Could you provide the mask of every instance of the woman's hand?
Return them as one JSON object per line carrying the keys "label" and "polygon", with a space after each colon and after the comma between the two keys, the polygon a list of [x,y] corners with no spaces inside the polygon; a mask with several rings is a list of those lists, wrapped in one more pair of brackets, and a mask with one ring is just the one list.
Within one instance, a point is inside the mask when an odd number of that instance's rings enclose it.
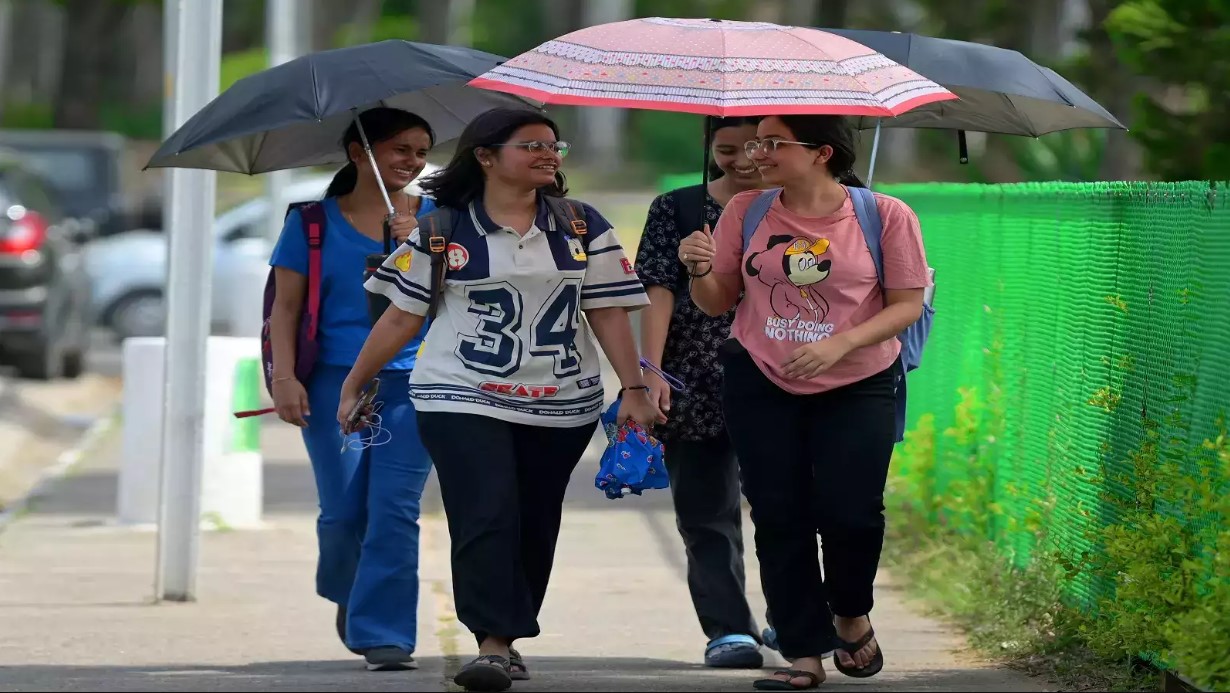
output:
{"label": "woman's hand", "polygon": [[828,369],[845,357],[853,349],[853,344],[845,336],[838,335],[799,347],[786,362],[782,364],[786,376],[792,378],[806,379],[814,377]]}
{"label": "woman's hand", "polygon": [[678,258],[682,263],[691,268],[693,274],[705,274],[708,270],[716,251],[716,244],[708,225],[706,223],[702,230],[695,231],[680,242]]}
{"label": "woman's hand", "polygon": [[629,419],[633,420],[647,428],[656,423],[665,423],[668,419],[662,412],[657,403],[652,400],[648,389],[626,390],[623,394],[617,414],[616,425],[621,425]]}
{"label": "woman's hand", "polygon": [[310,410],[308,398],[305,388],[295,377],[283,379],[275,378],[272,384],[272,396],[276,411],[280,419],[286,422],[302,428],[309,426],[305,418],[310,415]]}
{"label": "woman's hand", "polygon": [[649,380],[647,384],[650,388],[649,392],[651,401],[656,404],[663,413],[669,412],[671,405],[671,398],[672,394],[671,387],[668,383],[655,373],[648,374]]}
{"label": "woman's hand", "polygon": [[343,434],[346,435],[353,433],[363,427],[363,423],[361,420],[352,425],[349,420],[351,413],[360,399],[361,393],[358,388],[345,384],[343,384],[339,399],[339,406],[337,414],[337,419]]}
{"label": "woman's hand", "polygon": [[418,227],[418,221],[416,216],[398,213],[390,223],[391,234],[394,240],[399,244],[405,242],[409,237],[413,230]]}

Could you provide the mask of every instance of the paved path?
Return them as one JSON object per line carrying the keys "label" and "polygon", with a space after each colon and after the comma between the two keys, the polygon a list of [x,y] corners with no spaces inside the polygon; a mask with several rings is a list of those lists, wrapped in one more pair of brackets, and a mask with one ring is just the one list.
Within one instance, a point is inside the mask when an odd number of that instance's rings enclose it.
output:
{"label": "paved path", "polygon": [[[313,594],[315,490],[297,433],[285,426],[266,428],[266,529],[207,533],[203,539],[198,603],[153,605],[151,598],[156,539],[151,531],[113,525],[120,436],[113,435],[71,475],[0,536],[0,691],[204,691],[453,690],[449,676],[474,653],[473,641],[455,619],[451,606],[447,530],[433,483],[424,509],[419,672],[371,674],[334,639],[331,606]],[[520,644],[536,680],[516,684],[515,691],[611,690],[627,691],[748,690],[756,672],[716,672],[697,666],[703,644],[683,579],[682,551],[665,491],[609,502],[591,485],[600,443],[580,467],[572,484],[551,590],[541,619],[545,635]],[[908,609],[888,577],[879,585],[876,624],[889,659],[885,672],[870,681],[857,681],[832,673],[827,687],[858,687],[894,690],[1044,690],[1043,682],[981,663],[959,652],[963,642],[951,630]],[[748,564],[750,585],[759,584],[753,555]],[[753,591],[755,611],[763,613],[763,599]],[[782,664],[773,654],[768,667]]]}

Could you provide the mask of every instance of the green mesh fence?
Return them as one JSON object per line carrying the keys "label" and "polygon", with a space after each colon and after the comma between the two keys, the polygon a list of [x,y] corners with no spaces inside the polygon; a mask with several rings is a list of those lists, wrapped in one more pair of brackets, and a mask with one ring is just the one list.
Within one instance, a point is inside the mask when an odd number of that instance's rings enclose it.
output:
{"label": "green mesh fence", "polygon": [[[909,435],[894,464],[893,500],[911,505],[929,521],[959,534],[992,541],[1020,564],[1042,551],[1077,565],[1099,550],[1098,529],[1121,521],[1125,511],[1144,504],[1191,527],[1215,522],[1229,532],[1225,515],[1203,501],[1184,508],[1171,494],[1136,488],[1133,480],[1157,466],[1170,465],[1197,484],[1224,483],[1230,474],[1205,442],[1216,439],[1230,396],[1230,199],[1226,185],[1193,182],[1170,184],[1126,183],[983,185],[941,184],[884,186],[881,191],[904,199],[918,214],[937,281],[935,325],[920,369],[909,376]],[[1065,589],[1077,603],[1094,605],[1111,591],[1113,576],[1075,570]]]}

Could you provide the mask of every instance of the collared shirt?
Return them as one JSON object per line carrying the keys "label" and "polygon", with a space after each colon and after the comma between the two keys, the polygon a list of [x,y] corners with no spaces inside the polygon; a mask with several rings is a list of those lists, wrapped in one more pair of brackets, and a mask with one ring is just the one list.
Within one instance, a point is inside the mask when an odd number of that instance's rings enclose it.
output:
{"label": "collared shirt", "polygon": [[[541,198],[535,225],[523,236],[492,221],[478,200],[460,211],[446,251],[446,288],[411,379],[411,396],[418,410],[481,414],[516,423],[567,428],[597,421],[604,398],[597,349],[582,311],[611,307],[640,308],[649,303],[645,291],[608,221],[589,205],[583,205],[587,223],[588,249],[569,231],[559,228]],[[399,309],[418,315],[427,315],[432,274],[426,242],[417,229],[365,285],[368,291],[383,294]]]}

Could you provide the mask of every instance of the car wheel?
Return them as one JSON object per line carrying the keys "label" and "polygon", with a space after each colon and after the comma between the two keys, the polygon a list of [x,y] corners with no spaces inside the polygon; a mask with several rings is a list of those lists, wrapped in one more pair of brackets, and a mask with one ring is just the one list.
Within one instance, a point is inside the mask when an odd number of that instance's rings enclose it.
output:
{"label": "car wheel", "polygon": [[15,354],[14,364],[20,377],[38,380],[53,380],[63,376],[64,354],[62,347],[48,340],[40,342],[35,348]]}
{"label": "car wheel", "polygon": [[85,372],[85,356],[82,350],[77,349],[67,352],[63,355],[62,360],[61,373],[63,378],[74,379],[78,378]]}
{"label": "car wheel", "polygon": [[165,322],[165,299],[162,291],[152,290],[145,290],[127,295],[119,300],[109,312],[107,323],[114,331],[119,341],[131,337],[141,337],[160,336],[164,334]]}

